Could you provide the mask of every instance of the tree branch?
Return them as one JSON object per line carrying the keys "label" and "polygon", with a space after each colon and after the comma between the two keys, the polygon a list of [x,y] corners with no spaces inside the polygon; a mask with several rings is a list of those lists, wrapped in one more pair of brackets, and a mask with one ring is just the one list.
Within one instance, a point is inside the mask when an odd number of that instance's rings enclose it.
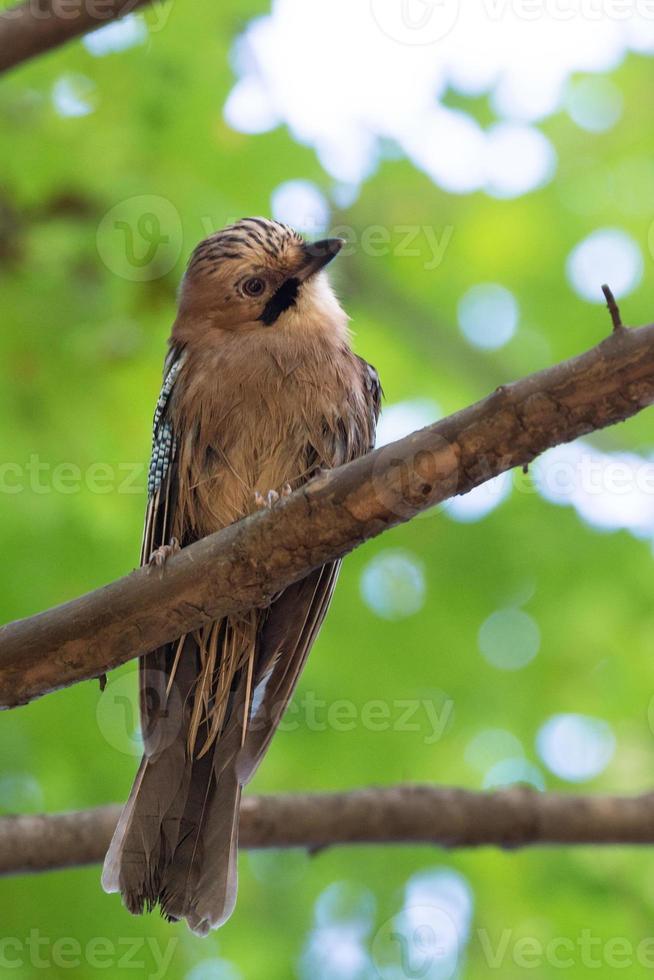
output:
{"label": "tree branch", "polygon": [[143,6],[152,0],[27,0],[0,13],[0,73],[81,35],[122,17]]}
{"label": "tree branch", "polygon": [[327,561],[340,557],[370,538],[455,494],[462,494],[502,472],[528,463],[547,448],[629,418],[654,401],[654,325],[631,330],[617,330],[589,352],[499,389],[484,400],[406,438],[317,478],[268,511],[260,512],[194,544],[168,560],[163,576],[147,567],[69,603],[0,628],[0,707],[12,707],[73,683],[95,677],[211,621],[267,603],[277,592]]}
{"label": "tree branch", "polygon": [[[335,845],[407,843],[436,845],[447,848],[494,846],[510,849],[531,845],[567,845],[654,844],[654,794],[628,797],[545,794],[519,786],[490,793],[424,786],[398,786],[346,792],[247,797],[242,801],[240,831],[242,848],[304,848],[314,851]],[[12,875],[93,864],[103,860],[121,808],[113,805],[71,813],[0,818],[0,875]]]}

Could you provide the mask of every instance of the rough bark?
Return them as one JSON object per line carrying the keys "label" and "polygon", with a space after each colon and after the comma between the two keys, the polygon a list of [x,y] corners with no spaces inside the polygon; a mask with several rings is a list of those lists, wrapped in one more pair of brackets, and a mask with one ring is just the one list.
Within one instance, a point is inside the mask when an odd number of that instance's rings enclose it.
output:
{"label": "rough bark", "polygon": [[[429,844],[447,848],[490,846],[512,849],[530,845],[613,844],[654,844],[654,793],[635,798],[544,794],[520,786],[490,793],[423,786],[399,786],[338,793],[305,794],[244,798],[241,811],[241,846],[245,848],[303,848],[314,851],[335,845],[370,844]],[[83,811],[51,815],[0,817],[0,875],[20,874],[92,864],[102,861],[121,808],[114,805]]]}
{"label": "rough bark", "polygon": [[12,707],[57,689],[96,676],[226,614],[265,604],[275,593],[323,563],[343,555],[383,531],[452,496],[466,492],[502,472],[526,464],[548,448],[631,417],[654,401],[654,325],[633,329],[619,328],[587,353],[500,388],[481,402],[350,464],[324,474],[279,503],[272,511],[260,512],[198,542],[168,560],[163,576],[147,567],[64,605],[0,628],[0,707]]}
{"label": "rough bark", "polygon": [[120,18],[152,1],[150,0],[26,0],[21,4],[11,7],[0,14],[0,73],[79,36]]}

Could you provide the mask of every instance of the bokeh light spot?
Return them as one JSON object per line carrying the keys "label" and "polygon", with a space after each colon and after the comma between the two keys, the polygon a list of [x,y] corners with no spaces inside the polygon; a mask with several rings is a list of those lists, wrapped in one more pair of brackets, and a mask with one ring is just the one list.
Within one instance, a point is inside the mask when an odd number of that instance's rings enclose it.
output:
{"label": "bokeh light spot", "polygon": [[437,403],[429,399],[414,399],[388,405],[384,405],[378,422],[375,446],[379,448],[402,438],[437,421],[443,413]]}
{"label": "bokeh light spot", "polygon": [[505,758],[519,758],[524,755],[523,746],[519,739],[510,731],[499,729],[485,729],[477,733],[470,741],[465,750],[465,759],[468,765],[482,773]]}
{"label": "bokeh light spot", "polygon": [[398,980],[409,975],[421,976],[428,980],[450,980],[457,975],[463,961],[468,940],[473,908],[473,895],[467,880],[456,871],[445,867],[423,871],[413,876],[406,885],[403,906],[399,914],[384,923],[375,935],[372,945],[372,953],[377,975],[387,980]]}
{"label": "bokeh light spot", "polygon": [[329,205],[325,197],[317,186],[308,180],[290,180],[281,184],[273,191],[271,199],[271,211],[274,219],[291,226],[300,232],[311,235],[320,233],[326,229],[329,223],[330,212]]}
{"label": "bokeh light spot", "polygon": [[552,177],[556,169],[557,158],[551,143],[540,131],[532,127],[508,123],[500,123],[488,132],[485,156],[487,169],[486,182],[486,190],[492,196],[500,198],[513,198],[534,190],[548,182]]}
{"label": "bokeh light spot", "polygon": [[608,723],[599,719],[579,714],[558,714],[549,719],[540,729],[537,736],[537,750],[545,765],[559,778],[572,782],[580,782],[591,779],[602,773],[613,757],[615,750],[615,738]]}
{"label": "bokeh light spot", "polygon": [[86,116],[95,110],[95,87],[91,79],[79,74],[70,74],[61,77],[55,82],[52,92],[52,98],[55,109],[60,116],[73,118]]}
{"label": "bokeh light spot", "polygon": [[0,811],[6,814],[17,814],[41,811],[44,802],[43,793],[40,783],[29,773],[8,773],[0,778]]}
{"label": "bokeh light spot", "polygon": [[491,614],[480,627],[478,638],[479,649],[484,657],[492,666],[505,670],[516,670],[524,667],[534,659],[540,647],[540,631],[534,619],[523,610],[512,608],[498,610]]}
{"label": "bokeh light spot", "polygon": [[460,873],[449,868],[437,868],[418,872],[408,881],[405,892],[405,906],[434,904],[444,907],[453,921],[460,935],[466,934],[470,924],[473,907],[473,894],[467,879]]}
{"label": "bokeh light spot", "polygon": [[481,519],[491,512],[510,495],[512,487],[512,478],[510,472],[505,472],[482,484],[466,494],[450,498],[442,506],[450,518],[462,523],[470,523]]}
{"label": "bokeh light spot", "polygon": [[624,296],[633,290],[641,280],[643,272],[643,256],[637,243],[624,231],[614,228],[604,228],[594,232],[577,245],[569,255],[566,268],[568,278],[575,291],[584,299],[597,303],[605,303],[601,288],[602,283],[609,283],[613,292],[616,297]]}
{"label": "bokeh light spot", "polygon": [[514,335],[517,327],[519,314],[517,301],[511,292],[500,284],[476,284],[464,294],[458,304],[458,318],[461,331],[471,344],[482,349],[495,350],[505,345]]}
{"label": "bokeh light spot", "polygon": [[540,791],[545,790],[545,781],[542,772],[532,763],[522,757],[502,759],[496,763],[486,772],[483,782],[483,789],[490,790],[518,784],[528,785]]}
{"label": "bokeh light spot", "polygon": [[348,881],[339,881],[331,884],[323,891],[316,901],[314,910],[316,925],[324,926],[342,922],[346,922],[352,925],[357,924],[362,933],[366,933],[372,925],[376,905],[374,895],[367,889],[358,884]]}
{"label": "bokeh light spot", "polygon": [[375,899],[370,891],[353,882],[341,881],[333,883],[324,890],[316,901],[314,908],[315,927],[310,933],[300,961],[300,976],[305,980],[313,980],[315,976],[325,980],[362,980],[369,966],[369,957],[364,943],[372,927],[375,911]]}
{"label": "bokeh light spot", "polygon": [[391,620],[396,620],[408,617],[418,612],[424,604],[426,593],[426,585],[422,563],[406,551],[394,550],[387,550],[380,553],[367,564],[361,576],[361,594],[367,605],[380,617]]}
{"label": "bokeh light spot", "polygon": [[271,103],[267,93],[260,79],[248,75],[236,83],[228,97],[223,110],[225,119],[230,126],[237,131],[252,134],[257,134],[265,132],[277,126],[282,121]]}
{"label": "bokeh light spot", "polygon": [[186,975],[185,980],[242,980],[242,974],[234,965],[227,961],[219,958],[210,958],[202,961],[194,966]]}
{"label": "bokeh light spot", "polygon": [[654,534],[654,459],[632,453],[604,453],[582,439],[573,444],[557,447],[547,452],[534,463],[533,474],[536,487],[544,498],[557,505],[574,507],[580,517],[594,528],[605,531],[625,529],[638,539],[651,538]]}
{"label": "bokeh light spot", "polygon": [[122,51],[139,44],[143,44],[147,40],[148,30],[143,18],[134,14],[130,14],[125,17],[85,35],[82,40],[84,45],[93,56],[98,57]]}
{"label": "bokeh light spot", "polygon": [[564,100],[566,109],[570,117],[580,128],[592,132],[603,132],[611,128],[620,118],[622,111],[622,97],[620,91],[613,82],[600,76],[593,76],[571,81],[568,86]]}

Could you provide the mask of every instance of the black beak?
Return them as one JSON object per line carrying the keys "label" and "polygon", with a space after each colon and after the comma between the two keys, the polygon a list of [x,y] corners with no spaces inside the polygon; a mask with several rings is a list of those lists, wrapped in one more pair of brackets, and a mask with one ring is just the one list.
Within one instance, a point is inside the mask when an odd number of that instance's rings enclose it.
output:
{"label": "black beak", "polygon": [[297,277],[300,281],[304,281],[322,269],[338,254],[346,240],[339,238],[332,238],[304,244],[305,260]]}

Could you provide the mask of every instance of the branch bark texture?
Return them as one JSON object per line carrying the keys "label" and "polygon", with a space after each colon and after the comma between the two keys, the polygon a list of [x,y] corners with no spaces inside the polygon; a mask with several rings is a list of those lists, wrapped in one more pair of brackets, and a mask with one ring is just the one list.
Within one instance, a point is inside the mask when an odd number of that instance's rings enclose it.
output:
{"label": "branch bark texture", "polygon": [[0,13],[0,73],[79,36],[120,18],[143,6],[152,0],[26,0],[21,4],[11,7]]}
{"label": "branch bark texture", "polygon": [[167,562],[163,575],[147,567],[71,602],[0,628],[0,707],[12,707],[57,689],[96,676],[222,616],[267,603],[275,593],[327,561],[340,557],[370,538],[452,496],[466,492],[502,472],[526,464],[548,448],[631,417],[654,401],[654,325],[631,330],[620,328],[589,352],[496,390],[484,400],[406,438],[319,477],[279,503],[273,510],[260,512],[182,550]]}
{"label": "branch bark texture", "polygon": [[[587,796],[544,794],[520,786],[489,793],[424,786],[398,786],[337,793],[247,797],[242,801],[240,838],[242,848],[303,848],[314,851],[335,845],[370,844],[428,844],[448,848],[494,846],[511,849],[532,845],[565,845],[654,844],[654,793],[639,797]],[[22,874],[92,864],[102,862],[120,812],[120,806],[112,805],[90,810],[59,814],[0,818],[0,875]]]}

